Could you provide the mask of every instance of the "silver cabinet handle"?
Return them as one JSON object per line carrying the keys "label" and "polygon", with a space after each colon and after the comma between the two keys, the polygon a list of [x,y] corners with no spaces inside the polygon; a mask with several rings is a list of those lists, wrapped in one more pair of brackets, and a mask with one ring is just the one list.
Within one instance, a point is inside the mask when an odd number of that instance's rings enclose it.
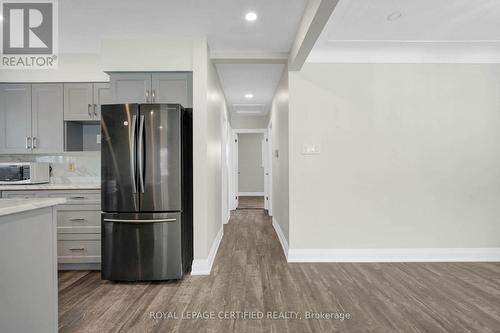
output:
{"label": "silver cabinet handle", "polygon": [[137,193],[136,181],[135,162],[136,158],[135,139],[137,116],[133,114],[132,119],[132,123],[131,127],[132,137],[129,144],[130,154],[130,170],[132,182],[132,187],[133,193]]}
{"label": "silver cabinet handle", "polygon": [[143,165],[143,142],[144,124],[145,116],[141,114],[140,119],[139,133],[138,148],[138,156],[139,164],[138,162],[139,172],[139,179],[140,183],[141,193],[145,192],[144,184]]}
{"label": "silver cabinet handle", "polygon": [[92,114],[91,109],[92,108],[92,104],[88,104],[88,114],[91,118]]}
{"label": "silver cabinet handle", "polygon": [[38,144],[37,141],[38,141],[37,137],[32,137],[32,145],[33,149],[36,149]]}
{"label": "silver cabinet handle", "polygon": [[69,220],[72,222],[83,222],[88,221],[84,218],[73,218]]}
{"label": "silver cabinet handle", "polygon": [[31,149],[31,137],[26,137],[26,141],[25,146],[26,144],[26,149]]}
{"label": "silver cabinet handle", "polygon": [[73,196],[68,199],[77,200],[82,200],[86,198],[87,197],[81,196]]}
{"label": "silver cabinet handle", "polygon": [[73,251],[83,251],[86,249],[82,247],[83,248],[71,248],[68,250]]}
{"label": "silver cabinet handle", "polygon": [[152,101],[154,104],[156,100],[155,99],[156,95],[155,97],[156,93],[155,90],[152,90]]}
{"label": "silver cabinet handle", "polygon": [[178,220],[174,218],[160,219],[110,219],[112,218],[106,219],[105,217],[104,222],[109,222],[128,223],[155,223],[170,222],[174,222]]}
{"label": "silver cabinet handle", "polygon": [[149,100],[149,90],[146,90],[146,101],[148,104]]}
{"label": "silver cabinet handle", "polygon": [[97,105],[98,104],[93,104],[93,112],[95,117],[97,117],[97,111],[96,113]]}

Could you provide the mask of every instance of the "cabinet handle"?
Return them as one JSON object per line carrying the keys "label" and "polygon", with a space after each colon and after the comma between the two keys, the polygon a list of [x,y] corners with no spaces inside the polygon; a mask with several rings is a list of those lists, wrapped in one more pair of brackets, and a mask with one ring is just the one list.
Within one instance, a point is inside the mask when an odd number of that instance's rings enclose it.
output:
{"label": "cabinet handle", "polygon": [[82,247],[83,248],[71,248],[68,250],[73,251],[83,251],[86,249]]}
{"label": "cabinet handle", "polygon": [[86,198],[83,196],[73,196],[68,199],[81,200]]}
{"label": "cabinet handle", "polygon": [[155,99],[156,95],[155,97],[156,93],[155,90],[152,90],[152,102],[155,103],[156,101]]}
{"label": "cabinet handle", "polygon": [[31,149],[31,137],[26,137],[26,149]]}
{"label": "cabinet handle", "polygon": [[146,102],[149,102],[149,90],[146,90]]}
{"label": "cabinet handle", "polygon": [[37,137],[32,137],[32,143],[33,149],[36,149],[37,147]]}
{"label": "cabinet handle", "polygon": [[88,114],[91,118],[92,115],[91,110],[92,104],[88,104]]}
{"label": "cabinet handle", "polygon": [[75,222],[83,222],[88,221],[84,218],[73,218],[71,219],[70,220],[70,221]]}
{"label": "cabinet handle", "polygon": [[96,113],[97,105],[98,104],[94,104],[93,106],[94,116],[97,117],[97,111]]}

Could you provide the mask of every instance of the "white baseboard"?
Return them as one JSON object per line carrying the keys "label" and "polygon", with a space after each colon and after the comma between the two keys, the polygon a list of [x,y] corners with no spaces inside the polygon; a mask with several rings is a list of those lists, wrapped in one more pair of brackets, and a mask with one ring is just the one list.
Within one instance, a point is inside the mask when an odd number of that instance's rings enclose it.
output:
{"label": "white baseboard", "polygon": [[374,249],[289,249],[287,258],[288,262],[500,262],[500,248],[382,248],[376,248]]}
{"label": "white baseboard", "polygon": [[266,194],[263,192],[240,192],[239,191],[238,196],[263,196]]}
{"label": "white baseboard", "polygon": [[223,229],[222,226],[215,238],[208,255],[208,259],[195,259],[192,264],[191,275],[210,275],[214,260],[218,250],[220,244],[223,237]]}
{"label": "white baseboard", "polygon": [[284,254],[288,261],[289,246],[285,236],[280,226],[275,218],[273,216],[272,221],[273,228],[275,229],[275,230],[282,247]]}

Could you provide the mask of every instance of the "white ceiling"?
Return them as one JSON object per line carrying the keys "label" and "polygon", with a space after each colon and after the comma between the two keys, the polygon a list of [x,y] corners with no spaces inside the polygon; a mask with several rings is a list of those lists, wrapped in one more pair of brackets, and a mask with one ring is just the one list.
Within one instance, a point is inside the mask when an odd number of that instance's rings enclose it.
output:
{"label": "white ceiling", "polygon": [[[423,53],[436,52],[449,59],[456,58],[466,58],[464,54],[481,59],[481,55],[494,56],[495,52],[500,51],[500,0],[352,0],[341,0],[309,56],[308,61],[315,62],[351,60],[362,54],[360,60],[369,60],[379,55],[386,60],[391,60],[390,53],[396,54],[401,58],[415,56],[424,58],[429,56]],[[401,14],[400,18],[390,21],[389,15],[397,16]]]}
{"label": "white ceiling", "polygon": [[[285,64],[217,64],[216,66],[227,101],[231,113],[240,115],[253,116],[261,116],[265,115],[269,112],[273,96],[284,69]],[[252,99],[246,99],[244,95],[248,93],[255,95]]]}
{"label": "white ceiling", "polygon": [[[207,36],[211,50],[217,52],[288,52],[293,40],[307,0],[150,0],[146,1],[130,0],[59,0],[60,53],[99,53],[101,39],[124,38],[135,38],[159,36],[163,37],[174,36],[178,38],[197,36]],[[245,21],[244,16],[249,10],[258,13],[258,20],[252,23]]]}

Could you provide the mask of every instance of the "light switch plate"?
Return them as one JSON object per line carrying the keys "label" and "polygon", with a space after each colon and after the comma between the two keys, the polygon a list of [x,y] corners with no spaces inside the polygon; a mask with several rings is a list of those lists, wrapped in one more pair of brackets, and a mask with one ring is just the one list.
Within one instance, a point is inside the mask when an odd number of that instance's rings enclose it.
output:
{"label": "light switch plate", "polygon": [[321,153],[321,148],[319,144],[304,144],[302,147],[302,154],[305,155],[317,155]]}

